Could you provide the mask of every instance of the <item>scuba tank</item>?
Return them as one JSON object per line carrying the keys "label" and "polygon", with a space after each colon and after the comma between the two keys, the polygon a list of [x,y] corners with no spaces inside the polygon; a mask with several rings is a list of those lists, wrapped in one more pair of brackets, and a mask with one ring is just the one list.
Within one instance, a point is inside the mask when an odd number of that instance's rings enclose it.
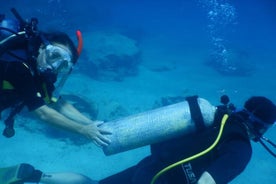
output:
{"label": "scuba tank", "polygon": [[17,34],[18,33],[20,29],[20,25],[18,21],[15,19],[9,19],[5,18],[5,15],[0,15],[0,41],[9,36],[13,34]]}
{"label": "scuba tank", "polygon": [[103,148],[103,150],[106,155],[110,155],[147,145],[164,141],[173,138],[194,133],[202,130],[213,125],[216,111],[216,107],[210,104],[207,100],[194,96],[186,98],[186,101],[166,106],[120,119],[104,123],[101,127],[112,132],[112,134],[106,136],[111,140],[111,144]]}
{"label": "scuba tank", "polygon": [[[6,15],[0,14],[0,56],[15,45],[19,45],[23,43],[23,42],[27,42],[31,43],[32,42],[36,43],[39,33],[37,27],[38,22],[37,18],[33,18],[32,17],[30,21],[25,21],[19,14],[16,9],[12,8],[11,11],[15,17],[15,19],[11,19],[5,18],[5,16]],[[30,53],[33,48],[30,43],[29,45],[30,49],[29,47]]]}

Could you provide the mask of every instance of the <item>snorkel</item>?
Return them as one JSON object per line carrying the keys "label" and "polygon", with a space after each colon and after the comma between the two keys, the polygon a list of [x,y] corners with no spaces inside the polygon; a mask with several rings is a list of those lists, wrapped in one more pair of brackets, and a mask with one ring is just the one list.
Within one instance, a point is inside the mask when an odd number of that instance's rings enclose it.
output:
{"label": "snorkel", "polygon": [[76,36],[78,41],[77,50],[78,55],[79,57],[81,53],[83,48],[83,41],[82,34],[80,30],[77,30],[76,32]]}
{"label": "snorkel", "polygon": [[[72,67],[71,69],[67,74],[62,77],[55,89],[53,93],[53,98],[55,98],[55,101],[58,96],[59,96],[60,92],[72,71]],[[78,43],[76,49],[77,47],[77,51],[78,57],[79,57],[82,51],[83,47],[83,41],[82,34],[80,30],[77,30],[76,33],[76,35]],[[73,61],[74,64],[76,64],[77,60],[75,62]]]}

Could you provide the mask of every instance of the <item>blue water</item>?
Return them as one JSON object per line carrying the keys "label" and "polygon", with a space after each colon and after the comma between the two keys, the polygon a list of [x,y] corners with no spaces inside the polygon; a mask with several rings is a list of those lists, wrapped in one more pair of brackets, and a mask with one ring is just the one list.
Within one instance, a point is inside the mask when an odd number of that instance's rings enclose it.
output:
{"label": "blue water", "polygon": [[[75,30],[80,29],[84,35],[85,48],[73,73],[72,77],[64,87],[64,93],[79,95],[87,102],[97,107],[97,112],[86,113],[96,119],[109,120],[148,110],[155,107],[162,97],[173,96],[183,96],[197,94],[217,105],[220,95],[227,94],[237,106],[241,106],[246,99],[253,95],[264,95],[276,102],[275,90],[276,86],[274,78],[276,63],[276,4],[275,0],[170,0],[115,0],[111,1],[95,0],[49,0],[45,1],[25,0],[7,0],[0,3],[1,10],[7,17],[11,17],[10,8],[15,7],[24,18],[37,17],[39,21],[39,29],[44,30],[58,30],[67,32],[75,42]],[[72,136],[75,141],[58,143],[60,139],[55,140],[49,135],[45,136],[41,135],[47,142],[37,145],[37,151],[31,151],[20,146],[12,146],[11,149],[19,149],[21,158],[16,160],[10,159],[10,151],[4,151],[2,162],[7,165],[16,163],[13,161],[30,162],[42,169],[49,171],[69,170],[79,172],[98,179],[118,171],[133,164],[149,152],[146,148],[109,157],[105,157],[101,150],[77,140],[76,136]],[[105,32],[120,34],[134,41],[141,52],[138,62],[128,66],[114,64],[111,72],[104,68],[95,68],[93,57],[94,40],[87,37],[94,32]],[[254,152],[252,160],[244,172],[231,183],[248,183],[255,184],[262,183],[266,184],[275,183],[276,176],[275,161],[259,144],[253,144]],[[22,137],[31,136],[20,141],[23,145],[40,131],[26,131],[26,126],[22,126],[17,129]],[[266,134],[272,140],[276,140],[275,127]],[[66,163],[68,158],[80,158],[77,162],[71,159],[71,164]],[[43,150],[43,146],[53,145],[53,149]],[[1,138],[1,145],[7,145],[3,138]],[[68,100],[79,101],[72,97]],[[126,160],[120,164],[116,161]],[[80,101],[83,107],[87,105]],[[57,148],[61,143],[63,148]],[[18,144],[12,139],[11,143]],[[55,158],[49,162],[48,158]],[[54,143],[49,144],[48,139]]]}

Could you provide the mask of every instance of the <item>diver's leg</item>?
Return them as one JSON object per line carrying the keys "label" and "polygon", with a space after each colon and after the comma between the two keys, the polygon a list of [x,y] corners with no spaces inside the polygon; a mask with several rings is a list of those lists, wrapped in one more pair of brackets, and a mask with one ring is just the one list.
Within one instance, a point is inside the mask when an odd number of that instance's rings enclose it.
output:
{"label": "diver's leg", "polygon": [[35,168],[29,164],[22,163],[24,164],[20,164],[13,166],[4,168],[0,168],[0,183],[3,184],[10,184],[14,183],[18,184],[22,184],[25,182],[31,182],[38,183],[41,177],[42,173],[41,171],[33,169]]}
{"label": "diver's leg", "polygon": [[136,165],[126,169],[118,173],[107,177],[99,181],[99,184],[145,184],[151,183],[150,182],[155,173],[156,173],[161,169],[157,168],[159,169],[153,174],[152,172],[147,172],[151,170],[149,169],[156,169],[155,167],[153,168],[151,164],[155,162],[153,162],[153,157],[149,156],[142,160]]}
{"label": "diver's leg", "polygon": [[98,182],[91,179],[83,175],[75,173],[44,173],[41,178],[40,182],[44,184],[98,184]]}
{"label": "diver's leg", "polygon": [[38,170],[35,170],[34,167],[29,164],[21,164],[13,166],[4,168],[0,168],[0,184],[23,184],[24,182],[33,183],[55,184],[96,184],[99,182],[94,181],[83,175],[74,173],[50,173],[42,174],[42,172]]}

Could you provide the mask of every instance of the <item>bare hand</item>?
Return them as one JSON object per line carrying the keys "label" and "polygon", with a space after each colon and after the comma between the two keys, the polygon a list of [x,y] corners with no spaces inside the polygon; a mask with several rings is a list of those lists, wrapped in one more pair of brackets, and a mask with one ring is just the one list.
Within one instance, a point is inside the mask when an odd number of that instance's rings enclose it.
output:
{"label": "bare hand", "polygon": [[101,147],[106,146],[108,146],[110,143],[111,142],[105,135],[111,134],[112,133],[108,131],[101,128],[99,127],[105,122],[101,121],[94,121],[94,122],[88,125],[84,125],[84,126],[81,131],[82,131],[82,134],[89,139],[93,140],[93,141],[96,145]]}

